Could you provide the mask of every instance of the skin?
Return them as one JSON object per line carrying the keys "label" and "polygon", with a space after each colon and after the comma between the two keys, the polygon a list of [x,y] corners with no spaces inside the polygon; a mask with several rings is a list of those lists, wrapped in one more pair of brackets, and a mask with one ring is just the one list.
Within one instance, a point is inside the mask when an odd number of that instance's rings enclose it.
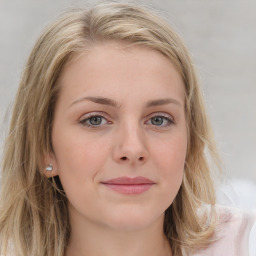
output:
{"label": "skin", "polygon": [[[46,164],[52,163],[53,170],[48,176],[59,175],[60,179],[69,201],[69,212],[72,231],[69,245],[67,251],[67,256],[122,255],[136,256],[147,255],[171,255],[171,250],[163,231],[164,212],[172,203],[181,185],[187,147],[187,137],[186,122],[184,110],[184,84],[181,77],[169,60],[159,52],[142,46],[124,47],[128,45],[114,42],[109,42],[95,45],[87,52],[74,58],[64,69],[60,79],[61,91],[56,107],[52,133],[52,139],[54,152],[45,158]],[[153,181],[153,185],[147,191],[137,194],[124,194],[114,191],[102,183],[107,180],[123,176],[128,177],[142,176]],[[107,98],[113,101],[99,100],[94,98]],[[93,119],[92,114],[99,117]]]}

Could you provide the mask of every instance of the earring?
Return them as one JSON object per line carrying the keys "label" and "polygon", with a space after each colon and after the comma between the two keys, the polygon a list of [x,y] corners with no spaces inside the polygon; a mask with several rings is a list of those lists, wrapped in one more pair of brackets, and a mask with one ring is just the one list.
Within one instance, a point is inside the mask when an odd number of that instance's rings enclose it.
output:
{"label": "earring", "polygon": [[44,169],[48,172],[51,172],[53,170],[53,166],[54,165],[50,164]]}

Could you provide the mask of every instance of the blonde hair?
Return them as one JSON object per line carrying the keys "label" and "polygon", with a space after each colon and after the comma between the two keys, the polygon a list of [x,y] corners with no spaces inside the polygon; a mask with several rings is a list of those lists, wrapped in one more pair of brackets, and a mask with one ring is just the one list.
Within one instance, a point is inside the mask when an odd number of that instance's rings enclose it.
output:
{"label": "blonde hair", "polygon": [[170,242],[174,255],[181,255],[181,248],[196,249],[207,245],[214,231],[215,223],[214,207],[210,207],[209,217],[199,216],[198,211],[203,205],[215,206],[215,194],[206,154],[207,148],[209,158],[216,160],[217,156],[201,93],[193,64],[186,48],[180,38],[166,22],[150,12],[135,5],[116,3],[98,4],[89,10],[85,9],[72,10],[62,16],[44,31],[32,50],[24,71],[17,94],[12,116],[9,133],[5,144],[2,168],[0,214],[1,253],[6,256],[11,242],[15,256],[25,256],[29,255],[38,256],[63,256],[69,240],[70,230],[67,206],[67,199],[61,189],[61,185],[57,177],[51,180],[46,178],[43,174],[44,164],[42,159],[45,154],[52,152],[51,137],[51,130],[55,106],[60,89],[58,79],[65,65],[75,56],[97,43],[108,40],[125,41],[133,45],[141,45],[157,50],[166,56],[175,66],[184,80],[186,98],[185,105],[189,139],[183,181],[177,196],[172,204],[166,211],[164,227],[164,231]]}

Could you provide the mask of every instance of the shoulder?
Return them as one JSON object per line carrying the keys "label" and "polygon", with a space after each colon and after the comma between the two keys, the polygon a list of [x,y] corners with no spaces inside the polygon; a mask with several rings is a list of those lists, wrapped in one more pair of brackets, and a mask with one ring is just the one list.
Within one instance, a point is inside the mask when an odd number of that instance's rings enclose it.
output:
{"label": "shoulder", "polygon": [[200,250],[190,256],[208,256],[213,255],[224,256],[228,255],[237,256],[256,256],[256,250],[255,246],[256,236],[256,214],[252,212],[245,212],[239,209],[230,207],[216,206],[217,219],[217,223],[215,232],[212,238],[212,242],[207,248]]}
{"label": "shoulder", "polygon": [[[256,220],[255,220],[256,218],[254,218],[254,223],[251,230],[249,237],[249,256],[256,256]],[[256,216],[256,213],[255,214]]]}
{"label": "shoulder", "polygon": [[250,240],[253,235],[255,236],[255,226],[256,220],[254,212],[246,212],[236,208],[225,207],[217,206],[218,222],[217,227],[215,235],[217,239],[216,242],[217,247],[228,248],[233,255],[237,255],[241,256],[246,255],[256,255],[252,250]]}

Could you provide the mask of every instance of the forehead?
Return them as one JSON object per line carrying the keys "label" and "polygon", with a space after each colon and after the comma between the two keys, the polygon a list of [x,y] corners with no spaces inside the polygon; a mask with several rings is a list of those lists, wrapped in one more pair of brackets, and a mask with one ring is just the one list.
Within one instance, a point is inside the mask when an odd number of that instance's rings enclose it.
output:
{"label": "forehead", "polygon": [[161,53],[148,47],[137,45],[129,45],[128,43],[112,42],[105,42],[91,46],[88,50],[76,55],[65,67],[62,73],[60,80],[61,89],[63,92],[68,91],[68,95],[83,93],[110,93],[111,97],[122,88],[122,92],[131,93],[139,92],[141,94],[144,89],[144,94],[150,93],[156,96],[162,97],[164,93],[169,93],[172,89],[180,98],[184,99],[184,83],[179,73],[169,59]]}
{"label": "forehead", "polygon": [[[175,66],[169,57],[168,57],[158,50],[152,48],[148,46],[136,43],[131,43],[128,41],[123,41],[107,40],[105,41],[97,42],[89,44],[83,49],[77,53],[72,56],[72,57],[64,67],[61,73],[62,73],[61,77],[63,77],[63,73],[72,66],[74,62],[83,62],[79,59],[83,58],[86,61],[90,62],[90,64],[96,63],[98,61],[104,64],[103,59],[107,65],[110,60],[113,60],[113,57],[118,56],[121,60],[121,57],[127,61],[130,57],[131,59],[136,60],[137,64],[141,64],[144,59],[146,59],[148,67],[154,63],[155,63],[155,68],[160,64],[166,65],[167,70],[170,66],[173,68],[179,73],[178,69]],[[160,60],[161,58],[161,64]]]}

